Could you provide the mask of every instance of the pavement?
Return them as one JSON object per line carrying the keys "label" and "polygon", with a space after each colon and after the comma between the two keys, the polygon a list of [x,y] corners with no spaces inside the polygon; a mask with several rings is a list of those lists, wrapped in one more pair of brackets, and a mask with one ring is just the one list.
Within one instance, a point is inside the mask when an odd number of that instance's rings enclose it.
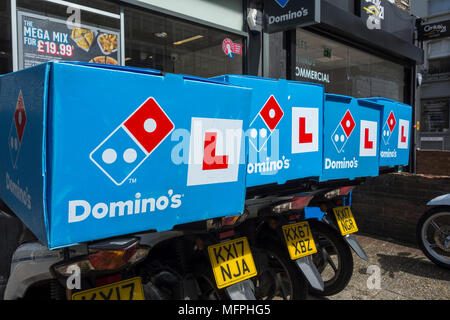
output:
{"label": "pavement", "polygon": [[[432,263],[419,249],[407,244],[402,244],[391,239],[382,239],[367,235],[356,234],[357,239],[366,252],[369,258],[368,262],[361,259],[353,252],[354,270],[352,277],[347,287],[340,293],[325,298],[332,300],[450,300],[450,270],[441,268]],[[323,299],[318,297],[311,297],[311,299]]]}

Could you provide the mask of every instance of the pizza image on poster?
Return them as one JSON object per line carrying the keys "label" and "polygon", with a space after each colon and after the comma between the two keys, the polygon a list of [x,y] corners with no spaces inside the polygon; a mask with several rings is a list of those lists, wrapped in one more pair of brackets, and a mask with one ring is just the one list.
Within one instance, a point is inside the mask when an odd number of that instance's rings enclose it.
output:
{"label": "pizza image on poster", "polygon": [[30,67],[42,63],[53,60],[77,61],[118,65],[120,64],[120,32],[116,30],[86,25],[69,26],[65,20],[40,15],[33,13],[18,11],[19,25],[19,69]]}

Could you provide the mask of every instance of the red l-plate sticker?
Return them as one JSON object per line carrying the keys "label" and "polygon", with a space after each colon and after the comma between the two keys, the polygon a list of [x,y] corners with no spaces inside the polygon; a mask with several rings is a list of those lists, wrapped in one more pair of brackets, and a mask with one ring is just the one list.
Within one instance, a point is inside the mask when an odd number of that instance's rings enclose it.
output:
{"label": "red l-plate sticker", "polygon": [[307,133],[306,130],[306,118],[304,117],[300,117],[299,120],[299,143],[312,143],[313,139],[313,134],[311,133]]}
{"label": "red l-plate sticker", "polygon": [[204,152],[203,159],[203,163],[202,170],[209,170],[224,169],[228,168],[228,156],[224,155],[216,156],[216,146],[217,132],[206,132],[205,135]]}
{"label": "red l-plate sticker", "polygon": [[365,128],[365,132],[364,147],[366,149],[372,149],[373,147],[373,141],[370,141],[369,138],[369,128]]}
{"label": "red l-plate sticker", "polygon": [[406,126],[402,126],[401,129],[401,141],[402,143],[406,143],[405,127]]}

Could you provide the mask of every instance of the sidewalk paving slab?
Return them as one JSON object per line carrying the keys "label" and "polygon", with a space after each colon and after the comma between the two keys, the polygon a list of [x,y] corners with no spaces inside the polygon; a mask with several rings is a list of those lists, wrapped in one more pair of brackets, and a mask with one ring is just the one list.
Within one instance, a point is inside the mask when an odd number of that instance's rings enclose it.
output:
{"label": "sidewalk paving slab", "polygon": [[[366,252],[369,258],[368,262],[361,259],[353,251],[354,267],[354,271],[351,279],[347,287],[342,292],[325,298],[333,300],[450,300],[450,270],[444,269],[437,266],[427,259],[420,249],[414,247],[408,244],[402,244],[390,239],[384,239],[362,234],[356,234],[357,239]],[[372,275],[368,270],[369,266],[376,266],[380,268],[380,289],[372,288],[368,288],[368,279]],[[311,297],[311,299],[321,299],[318,297]]]}

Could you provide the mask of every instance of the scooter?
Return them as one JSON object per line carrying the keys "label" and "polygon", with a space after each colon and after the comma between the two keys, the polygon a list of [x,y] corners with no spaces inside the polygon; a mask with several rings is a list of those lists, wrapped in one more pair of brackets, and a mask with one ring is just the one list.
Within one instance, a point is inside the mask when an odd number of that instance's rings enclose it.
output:
{"label": "scooter", "polygon": [[[81,244],[60,249],[50,250],[39,242],[29,230],[24,228],[19,245],[14,252],[10,264],[10,271],[3,294],[3,300],[29,299],[80,300],[128,300],[165,299],[163,292],[155,287],[151,281],[163,283],[162,279],[167,279],[167,273],[150,275],[146,263],[148,254],[152,246],[168,237],[174,237],[178,235],[171,232],[154,237],[151,233],[127,236]],[[10,219],[18,219],[2,210],[0,214],[4,216],[8,215]]]}
{"label": "scooter", "polygon": [[450,193],[436,197],[427,203],[431,208],[422,215],[417,224],[416,233],[417,241],[421,250],[432,262],[441,267],[448,269],[450,269]]}
{"label": "scooter", "polygon": [[[242,242],[242,238],[236,239],[239,234],[212,228],[218,221],[227,221],[227,219],[218,218],[205,221],[199,221],[194,224],[210,226],[200,233],[197,229],[189,230],[189,226],[182,226],[175,230],[160,232],[147,232],[91,242],[58,249],[50,250],[40,242],[24,225],[20,243],[13,253],[10,263],[10,271],[6,284],[1,287],[4,300],[29,299],[83,300],[178,300],[182,299],[195,300],[214,299],[255,300],[253,283],[249,280],[233,277],[233,283],[218,290],[212,275],[211,266],[207,258],[208,246],[221,245],[225,246],[221,256],[227,258],[224,251],[229,248],[225,242],[237,240],[239,246]],[[12,219],[18,219],[13,213],[0,210],[0,215]],[[245,258],[248,262],[249,245],[246,241]],[[240,266],[244,276],[246,270]],[[251,272],[256,273],[254,265]]]}

